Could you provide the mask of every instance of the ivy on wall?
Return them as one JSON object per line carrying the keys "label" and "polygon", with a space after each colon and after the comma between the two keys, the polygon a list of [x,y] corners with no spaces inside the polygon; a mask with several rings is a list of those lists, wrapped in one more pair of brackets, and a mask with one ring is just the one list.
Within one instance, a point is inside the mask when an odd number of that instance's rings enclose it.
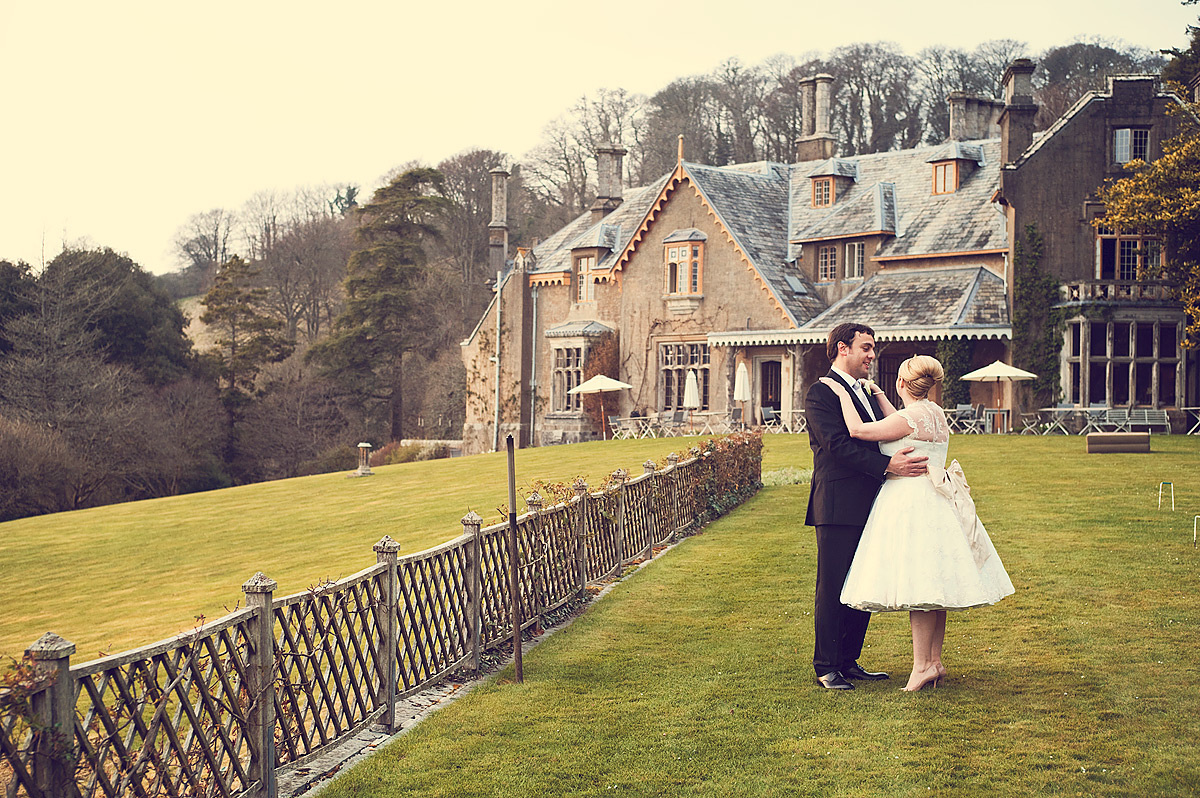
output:
{"label": "ivy on wall", "polygon": [[1013,364],[1037,375],[1031,384],[1033,407],[1057,404],[1061,395],[1060,358],[1067,315],[1065,310],[1056,306],[1060,300],[1060,285],[1057,279],[1043,270],[1040,265],[1043,254],[1043,240],[1035,225],[1028,224],[1014,246],[1012,327],[1013,331]]}
{"label": "ivy on wall", "polygon": [[942,387],[942,407],[953,408],[960,404],[970,404],[970,384],[961,380],[961,376],[971,370],[971,362],[974,346],[972,341],[964,339],[946,339],[938,341],[935,356],[943,366],[944,372]]}
{"label": "ivy on wall", "polygon": [[[590,341],[587,351],[583,371],[583,381],[600,374],[619,380],[620,356],[618,335],[614,332],[608,332]],[[582,398],[583,412],[596,429],[603,429],[604,421],[601,417],[601,394],[585,394]],[[604,413],[611,415],[616,414],[618,398],[610,394],[604,401]]]}

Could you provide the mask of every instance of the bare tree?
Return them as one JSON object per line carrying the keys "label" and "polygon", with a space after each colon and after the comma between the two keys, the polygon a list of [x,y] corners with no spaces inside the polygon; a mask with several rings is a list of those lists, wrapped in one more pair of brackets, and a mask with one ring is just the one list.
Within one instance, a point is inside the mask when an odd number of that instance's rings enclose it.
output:
{"label": "bare tree", "polygon": [[207,212],[193,215],[176,233],[175,244],[179,259],[185,269],[198,271],[202,274],[201,286],[206,290],[211,284],[217,268],[235,254],[231,249],[231,242],[236,224],[236,218],[226,210],[218,208]]}
{"label": "bare tree", "polygon": [[1038,58],[1038,68],[1035,74],[1035,98],[1040,106],[1035,125],[1040,128],[1046,128],[1066,112],[1081,97],[1090,90],[1103,90],[1107,77],[1112,75],[1142,72],[1158,73],[1165,62],[1161,56],[1140,48],[1131,47],[1122,43],[1098,38],[1092,41],[1078,41],[1069,45],[1049,49]]}
{"label": "bare tree", "polygon": [[834,51],[828,63],[830,73],[835,77],[833,102],[834,126],[845,151],[850,154],[870,153],[915,146],[920,140],[923,126],[922,97],[910,88],[914,84],[916,68],[914,59],[902,53],[896,45],[889,43],[853,44]]}
{"label": "bare tree", "polygon": [[763,128],[762,107],[768,81],[759,69],[747,67],[738,58],[730,58],[721,64],[713,73],[716,97],[720,109],[718,135],[719,147],[727,162],[742,163],[758,160],[762,151],[761,136]]}
{"label": "bare tree", "polygon": [[963,50],[935,46],[926,48],[919,53],[916,65],[920,80],[916,89],[923,93],[926,110],[927,140],[934,143],[946,140],[949,135],[949,112],[947,97],[951,92],[960,91],[975,95],[985,94],[990,97],[994,80],[987,72],[987,66],[979,59]]}
{"label": "bare tree", "polygon": [[977,62],[982,72],[990,82],[990,96],[998,98],[1003,97],[1003,76],[1009,66],[1015,59],[1029,57],[1028,45],[1024,42],[1011,39],[997,39],[984,42],[977,46],[972,53],[973,60]]}

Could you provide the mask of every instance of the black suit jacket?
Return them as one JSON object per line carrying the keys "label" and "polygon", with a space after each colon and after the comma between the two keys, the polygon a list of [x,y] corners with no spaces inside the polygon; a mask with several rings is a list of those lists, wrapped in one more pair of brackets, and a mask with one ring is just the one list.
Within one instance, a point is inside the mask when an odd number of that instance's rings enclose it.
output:
{"label": "black suit jacket", "polygon": [[[845,422],[839,398],[832,389],[818,381],[810,386],[806,396],[805,413],[814,462],[814,468],[805,524],[810,526],[823,525],[863,526],[883,480],[890,457],[881,453],[876,442],[864,441],[851,437]],[[882,419],[883,414],[872,395],[868,399],[877,418]],[[864,421],[872,420],[855,401],[855,406]],[[826,376],[840,380],[831,370]]]}

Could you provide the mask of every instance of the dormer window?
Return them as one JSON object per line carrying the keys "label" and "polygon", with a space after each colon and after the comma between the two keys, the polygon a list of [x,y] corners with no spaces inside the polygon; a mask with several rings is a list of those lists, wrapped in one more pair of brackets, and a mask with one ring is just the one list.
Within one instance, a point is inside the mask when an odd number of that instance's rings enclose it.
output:
{"label": "dormer window", "polygon": [[590,302],[595,300],[595,281],[591,274],[596,264],[596,257],[593,253],[586,255],[576,255],[574,259],[574,268],[577,297],[576,302]]}
{"label": "dormer window", "polygon": [[959,179],[958,160],[933,163],[933,195],[955,193],[959,185]]}
{"label": "dormer window", "polygon": [[834,196],[834,181],[832,177],[818,177],[812,179],[812,204],[814,208],[827,207],[833,204]]}
{"label": "dormer window", "polygon": [[703,293],[703,275],[704,249],[707,236],[701,231],[693,228],[673,232],[664,239],[664,293],[668,295],[698,295]]}

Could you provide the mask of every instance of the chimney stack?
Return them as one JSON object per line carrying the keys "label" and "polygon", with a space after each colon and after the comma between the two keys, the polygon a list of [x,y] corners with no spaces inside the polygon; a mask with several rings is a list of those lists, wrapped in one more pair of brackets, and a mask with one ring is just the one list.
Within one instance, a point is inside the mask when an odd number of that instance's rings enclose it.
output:
{"label": "chimney stack", "polygon": [[800,83],[802,109],[802,136],[797,142],[797,161],[823,160],[833,157],[836,149],[836,141],[832,133],[832,99],[831,95],[834,78],[827,74],[820,74],[810,78],[803,79]]}
{"label": "chimney stack", "polygon": [[490,273],[495,274],[502,272],[506,264],[508,239],[507,210],[507,180],[510,173],[500,166],[489,171],[492,176],[492,214],[489,226],[489,248],[488,262]]}
{"label": "chimney stack", "polygon": [[597,223],[623,203],[623,158],[627,153],[627,149],[610,144],[603,144],[596,149],[598,195],[590,209],[592,222]]}
{"label": "chimney stack", "polygon": [[949,108],[949,141],[965,141],[996,138],[1001,136],[999,120],[1005,106],[1001,101],[978,97],[962,91],[953,91],[946,97]]}
{"label": "chimney stack", "polygon": [[1012,62],[1005,72],[1003,78],[1005,108],[1000,116],[1001,138],[1001,159],[1004,164],[1014,163],[1032,143],[1034,121],[1038,108],[1033,99],[1032,76],[1036,66],[1030,59],[1017,59]]}

